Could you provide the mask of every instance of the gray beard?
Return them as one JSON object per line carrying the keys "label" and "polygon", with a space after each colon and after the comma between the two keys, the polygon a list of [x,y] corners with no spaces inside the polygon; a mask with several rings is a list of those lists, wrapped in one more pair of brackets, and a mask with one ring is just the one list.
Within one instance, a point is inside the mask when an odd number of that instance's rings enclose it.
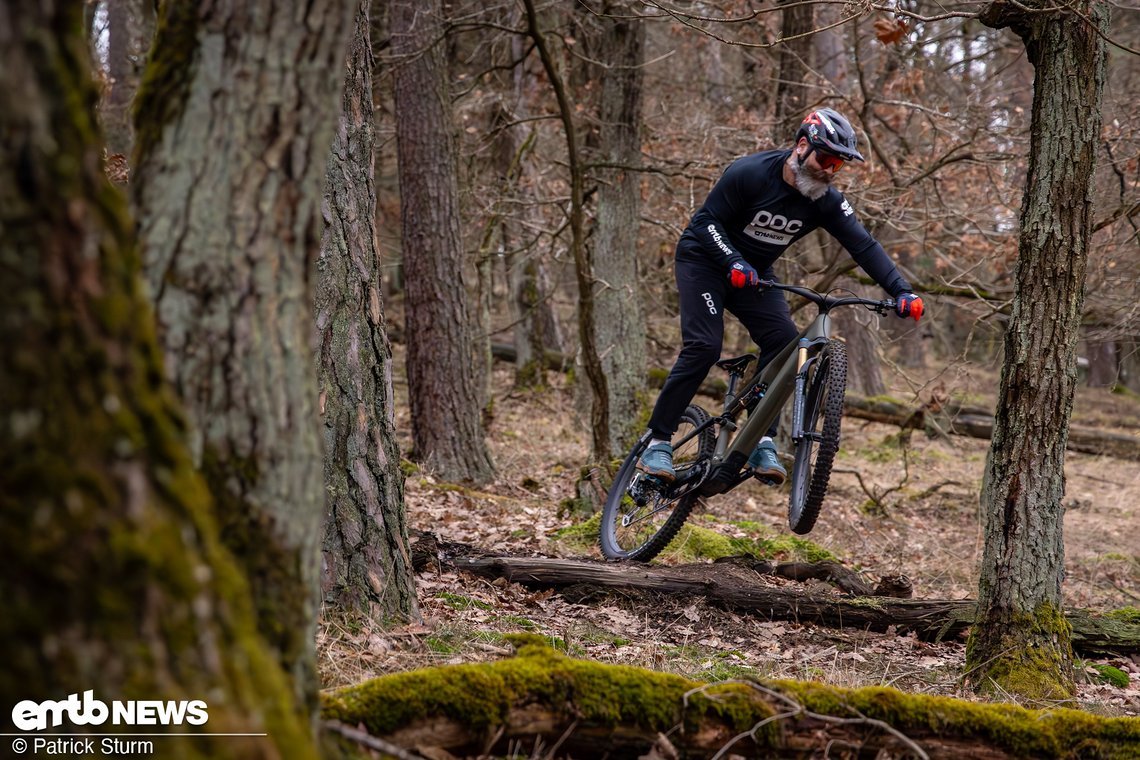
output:
{"label": "gray beard", "polygon": [[789,159],[794,177],[797,190],[803,195],[813,201],[817,200],[825,194],[830,186],[829,182],[814,178],[806,167],[802,166],[793,154]]}

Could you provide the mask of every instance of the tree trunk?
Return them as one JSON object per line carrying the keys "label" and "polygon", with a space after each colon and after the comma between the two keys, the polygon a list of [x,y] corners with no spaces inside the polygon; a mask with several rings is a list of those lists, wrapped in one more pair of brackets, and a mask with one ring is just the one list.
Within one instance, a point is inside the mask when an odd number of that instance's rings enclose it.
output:
{"label": "tree trunk", "polygon": [[816,9],[814,22],[816,27],[821,30],[811,37],[813,48],[815,68],[830,87],[839,92],[847,89],[848,68],[847,35],[858,28],[853,24],[837,25],[844,12],[842,8],[829,4],[820,4]]}
{"label": "tree trunk", "polygon": [[607,17],[601,46],[604,68],[600,107],[600,160],[614,168],[602,168],[597,176],[599,182],[596,229],[592,238],[592,258],[595,278],[595,339],[608,385],[609,452],[602,452],[602,462],[623,454],[641,430],[633,428],[644,403],[644,376],[646,360],[646,329],[640,306],[641,293],[638,286],[637,267],[640,214],[640,175],[626,167],[641,165],[642,54],[644,43],[644,23],[622,2],[608,2],[602,11]]}
{"label": "tree trunk", "polygon": [[1023,40],[1035,72],[1029,168],[1021,215],[1021,235],[1015,278],[1017,286],[1005,340],[1005,354],[992,442],[983,485],[982,506],[985,517],[985,543],[979,581],[979,620],[971,635],[967,662],[972,684],[986,691],[995,687],[1030,698],[1067,698],[1074,692],[1070,630],[1061,613],[1064,454],[1076,383],[1076,358],[1091,221],[1091,184],[1100,130],[1100,105],[1105,76],[1105,44],[1102,38],[1108,15],[1104,4],[1080,1],[1071,11],[1024,12],[1002,2],[989,6],[984,19],[989,26],[1011,26]]}
{"label": "tree trunk", "polygon": [[320,0],[301,6],[282,0],[264,0],[255,4],[164,4],[157,38],[140,93],[136,131],[138,163],[133,184],[146,251],[146,264],[170,376],[189,411],[191,450],[218,503],[223,537],[252,578],[260,628],[293,678],[297,695],[313,710],[316,702],[315,635],[324,498],[311,287],[321,231],[320,201],[332,132],[339,112],[345,58],[355,4],[344,0]]}
{"label": "tree trunk", "polygon": [[532,0],[524,0],[527,14],[527,34],[533,41],[555,95],[566,142],[570,189],[569,207],[566,211],[570,230],[570,251],[574,261],[578,292],[578,325],[579,347],[585,378],[591,394],[591,458],[595,461],[608,461],[611,448],[609,410],[609,383],[603,367],[596,339],[596,308],[594,293],[596,279],[590,254],[585,242],[584,197],[584,171],[579,150],[580,140],[574,117],[575,110],[565,83],[560,75],[547,42],[546,33],[539,28],[538,13]]}
{"label": "tree trunk", "polygon": [[778,48],[779,69],[776,92],[776,110],[774,142],[779,146],[790,143],[797,128],[806,114],[808,103],[806,83],[809,75],[812,46],[811,34],[814,24],[814,5],[796,0],[781,0],[781,43]]}
{"label": "tree trunk", "polygon": [[326,226],[319,259],[315,301],[319,351],[318,373],[325,438],[325,513],[322,582],[325,603],[381,622],[419,617],[408,550],[407,523],[399,452],[395,437],[391,352],[381,302],[381,274],[374,219],[376,201],[373,174],[375,158],[368,0],[362,0],[357,16],[354,36],[350,48],[342,114],[329,157],[326,187]]}
{"label": "tree trunk", "polygon": [[[843,338],[847,346],[848,358],[847,388],[865,396],[877,396],[886,393],[886,386],[883,380],[876,331],[870,329],[868,322],[879,319],[873,313],[853,308],[841,308],[833,312],[837,331]],[[856,285],[850,289],[858,295],[866,297],[883,297],[869,295],[870,287]]]}
{"label": "tree trunk", "polygon": [[133,142],[133,133],[131,125],[131,108],[154,31],[154,6],[150,0],[116,0],[107,3],[107,10],[109,34],[107,57],[110,83],[101,111],[102,121],[106,135],[108,153],[130,156]]}
{"label": "tree trunk", "polygon": [[1087,387],[1110,388],[1117,384],[1120,376],[1117,343],[1113,340],[1090,340],[1086,342],[1087,350],[1088,370]]}
{"label": "tree trunk", "polygon": [[[503,110],[503,118],[519,122],[505,129],[498,142],[498,162],[506,169],[507,189],[505,200],[513,202],[517,210],[502,216],[501,234],[509,287],[508,309],[518,350],[515,371],[515,384],[520,387],[545,385],[543,354],[548,350],[560,351],[564,348],[561,331],[549,297],[553,289],[534,243],[535,234],[527,229],[541,229],[524,184],[532,188],[537,181],[530,160],[538,140],[537,129],[527,122],[527,82],[524,67],[516,66],[513,72],[512,106]],[[513,35],[510,45],[511,60],[523,60],[527,39]]]}
{"label": "tree trunk", "polygon": [[[203,700],[207,706],[209,731],[237,734],[223,739],[172,728],[154,741],[164,756],[195,758],[313,758],[317,754],[305,715],[298,715],[285,675],[256,631],[249,586],[219,538],[214,502],[194,467],[185,441],[185,417],[164,376],[152,313],[141,286],[137,239],[125,199],[104,178],[95,109],[97,96],[84,50],[82,1],[0,7],[0,274],[5,290],[0,305],[0,585],[5,610],[0,617],[0,645],[5,653],[0,698],[6,709],[22,700],[59,700],[93,689],[96,700]],[[57,734],[78,735],[108,728],[84,725],[65,715]]]}
{"label": "tree trunk", "polygon": [[484,482],[493,476],[493,465],[484,438],[474,344],[470,328],[472,315],[463,281],[465,266],[459,214],[458,161],[442,36],[441,1],[400,0],[391,4],[392,50],[399,60],[394,72],[403,255],[406,282],[407,370],[415,455],[445,480]]}

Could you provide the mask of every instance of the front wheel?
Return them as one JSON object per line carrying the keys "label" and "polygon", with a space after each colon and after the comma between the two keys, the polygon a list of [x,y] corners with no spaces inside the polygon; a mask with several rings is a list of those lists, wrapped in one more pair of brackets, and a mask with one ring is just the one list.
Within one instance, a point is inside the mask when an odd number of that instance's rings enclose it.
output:
{"label": "front wheel", "polygon": [[796,444],[789,509],[789,526],[795,533],[806,534],[812,530],[817,519],[828,484],[834,459],[839,448],[841,420],[846,386],[847,358],[845,343],[832,339],[822,350],[810,372],[803,411],[803,438]]}
{"label": "front wheel", "polygon": [[[647,432],[633,447],[621,465],[607,495],[601,518],[600,545],[605,558],[648,562],[664,549],[682,527],[698,497],[692,486],[679,486],[666,483],[637,469],[637,463],[647,447],[650,436]],[[695,467],[704,467],[715,450],[715,434],[711,426],[680,446],[674,445],[673,464],[679,481]],[[709,415],[700,406],[690,405],[684,412],[679,427],[672,440],[676,442],[709,420]]]}

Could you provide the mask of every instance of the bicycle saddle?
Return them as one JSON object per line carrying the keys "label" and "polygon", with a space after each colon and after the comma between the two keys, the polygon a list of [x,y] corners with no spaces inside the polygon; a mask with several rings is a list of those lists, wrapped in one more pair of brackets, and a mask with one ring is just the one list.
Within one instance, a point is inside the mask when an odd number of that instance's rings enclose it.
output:
{"label": "bicycle saddle", "polygon": [[742,375],[745,371],[749,364],[757,359],[756,354],[746,354],[744,355],[727,359],[723,359],[716,362],[717,366],[732,374]]}

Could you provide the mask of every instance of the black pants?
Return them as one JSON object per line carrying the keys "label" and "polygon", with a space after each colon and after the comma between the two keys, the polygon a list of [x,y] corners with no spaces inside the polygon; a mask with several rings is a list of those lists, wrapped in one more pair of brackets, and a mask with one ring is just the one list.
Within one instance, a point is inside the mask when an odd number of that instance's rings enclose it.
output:
{"label": "black pants", "polygon": [[[783,292],[774,289],[732,288],[724,269],[712,262],[678,259],[674,265],[680,299],[680,314],[683,343],[680,353],[659,395],[649,422],[649,427],[655,437],[668,440],[676,430],[684,411],[721,354],[726,309],[739,319],[761,351],[760,366],[766,365],[799,331],[792,320]],[[761,276],[773,280],[774,274],[770,268]],[[775,424],[768,434],[775,435]]]}

